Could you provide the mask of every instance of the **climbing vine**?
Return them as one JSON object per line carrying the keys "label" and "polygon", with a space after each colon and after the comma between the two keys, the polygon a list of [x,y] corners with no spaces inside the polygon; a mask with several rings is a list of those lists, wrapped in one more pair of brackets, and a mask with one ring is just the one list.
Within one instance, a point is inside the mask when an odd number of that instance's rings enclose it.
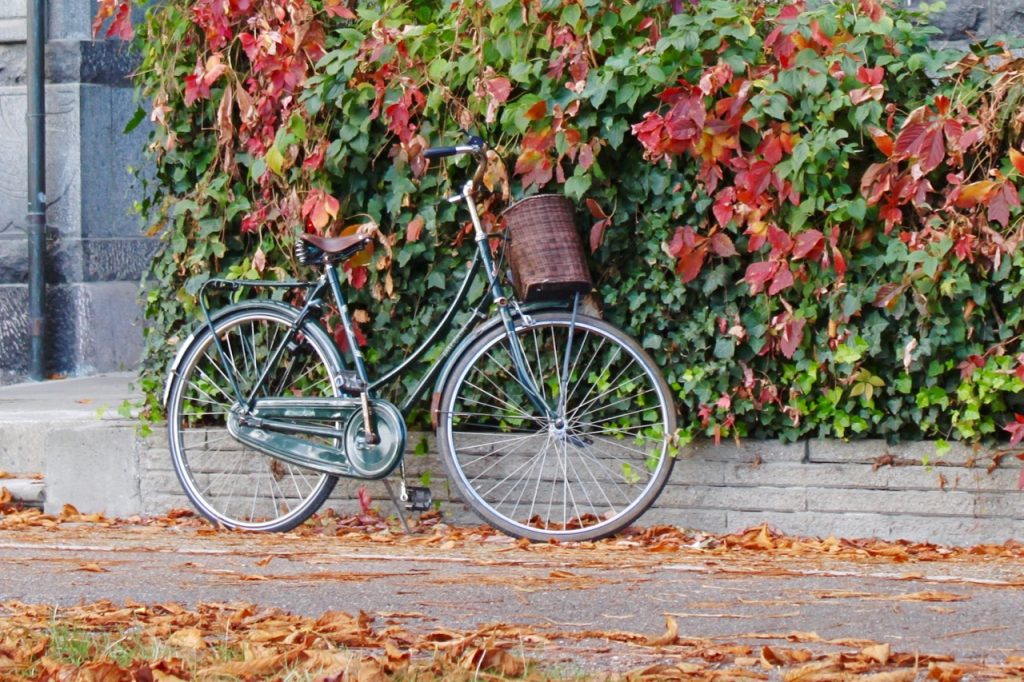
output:
{"label": "climbing vine", "polygon": [[[435,302],[455,286],[466,259],[466,226],[441,198],[465,169],[425,161],[424,147],[458,142],[466,129],[484,136],[507,163],[491,165],[483,219],[497,231],[507,201],[535,192],[562,191],[576,201],[597,280],[596,298],[606,316],[632,330],[660,363],[676,393],[684,436],[949,438],[1024,437],[1021,391],[1024,386],[1024,259],[1020,254],[1024,64],[1005,43],[991,42],[957,53],[933,49],[925,17],[877,0],[835,1],[822,7],[751,0],[608,3],[591,0],[492,0],[465,3],[317,0],[174,0],[149,7],[132,40],[141,57],[136,82],[153,128],[149,150],[154,165],[140,209],[163,242],[151,269],[145,376],[154,390],[169,357],[194,323],[197,289],[214,273],[241,278],[287,278],[296,270],[290,249],[297,229],[327,234],[369,225],[380,231],[375,255],[346,269],[368,358],[380,368],[403,356],[436,320]],[[129,37],[127,3],[102,0],[95,28],[107,36]]]}

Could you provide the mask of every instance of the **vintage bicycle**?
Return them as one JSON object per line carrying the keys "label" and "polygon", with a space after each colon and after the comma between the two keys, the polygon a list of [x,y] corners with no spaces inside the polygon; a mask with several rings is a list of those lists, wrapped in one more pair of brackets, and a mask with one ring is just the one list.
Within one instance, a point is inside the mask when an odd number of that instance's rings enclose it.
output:
{"label": "vintage bicycle", "polygon": [[[407,509],[428,509],[432,500],[429,489],[407,484],[403,457],[407,439],[406,416],[433,386],[430,408],[438,448],[452,486],[482,519],[507,534],[536,541],[597,539],[624,529],[653,504],[669,477],[674,461],[670,447],[677,423],[671,392],[655,363],[635,340],[605,321],[581,312],[580,297],[591,288],[568,199],[552,195],[528,198],[506,210],[513,288],[500,273],[475,202],[487,163],[487,144],[475,136],[458,146],[424,149],[427,159],[472,154],[477,171],[449,201],[463,205],[471,220],[476,250],[460,285],[433,331],[398,366],[373,379],[368,372],[342,288],[341,265],[369,246],[373,236],[361,233],[329,238],[302,233],[295,243],[299,262],[320,272],[313,280],[281,282],[210,279],[200,294],[203,322],[182,344],[170,367],[164,394],[169,444],[174,468],[188,498],[203,516],[226,528],[281,532],[301,524],[325,502],[340,477],[384,481],[405,525],[400,499]],[[211,313],[206,300],[211,286],[235,290],[246,287],[303,289],[302,305],[262,299],[242,300]],[[349,349],[343,354],[321,323],[329,296],[334,299]],[[414,388],[396,405],[380,396],[383,388],[416,368],[424,367]],[[488,294],[469,304],[471,285],[483,276]],[[560,250],[575,248],[575,267],[560,261]],[[401,479],[397,495],[387,477],[398,468]],[[471,312],[459,326],[452,322],[465,309]]]}

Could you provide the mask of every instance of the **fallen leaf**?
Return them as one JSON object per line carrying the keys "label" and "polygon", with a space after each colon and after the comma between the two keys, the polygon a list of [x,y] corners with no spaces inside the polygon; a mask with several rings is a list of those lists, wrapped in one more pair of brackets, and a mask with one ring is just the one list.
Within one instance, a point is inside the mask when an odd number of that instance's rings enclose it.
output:
{"label": "fallen leaf", "polygon": [[167,640],[167,644],[171,646],[193,650],[201,650],[207,647],[202,630],[195,628],[185,628],[175,631]]}
{"label": "fallen leaf", "polygon": [[891,645],[887,642],[866,647],[861,650],[862,654],[882,665],[887,664],[891,656]]}
{"label": "fallen leaf", "polygon": [[678,624],[675,618],[671,614],[666,614],[665,618],[666,622],[666,632],[659,636],[648,639],[645,645],[653,647],[670,645],[675,643],[678,637]]}

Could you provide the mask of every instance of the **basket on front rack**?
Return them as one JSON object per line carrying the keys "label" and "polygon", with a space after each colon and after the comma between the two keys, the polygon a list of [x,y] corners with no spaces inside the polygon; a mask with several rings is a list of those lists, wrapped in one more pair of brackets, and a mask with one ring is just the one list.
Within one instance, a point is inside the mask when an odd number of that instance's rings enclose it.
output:
{"label": "basket on front rack", "polygon": [[515,290],[518,298],[523,301],[547,300],[568,297],[577,293],[586,294],[591,290],[592,284],[581,241],[574,222],[574,210],[571,200],[561,195],[548,194],[526,198],[509,207],[503,214],[508,229],[509,257]]}

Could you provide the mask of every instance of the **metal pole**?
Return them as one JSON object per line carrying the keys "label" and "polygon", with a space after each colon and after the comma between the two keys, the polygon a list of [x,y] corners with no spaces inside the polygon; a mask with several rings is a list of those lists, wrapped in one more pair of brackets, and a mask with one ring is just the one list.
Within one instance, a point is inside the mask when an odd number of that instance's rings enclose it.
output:
{"label": "metal pole", "polygon": [[28,229],[29,307],[28,313],[30,368],[30,377],[38,382],[44,378],[45,284],[44,274],[45,268],[46,205],[45,188],[45,111],[44,64],[46,0],[27,0],[27,70],[28,191],[27,225]]}

